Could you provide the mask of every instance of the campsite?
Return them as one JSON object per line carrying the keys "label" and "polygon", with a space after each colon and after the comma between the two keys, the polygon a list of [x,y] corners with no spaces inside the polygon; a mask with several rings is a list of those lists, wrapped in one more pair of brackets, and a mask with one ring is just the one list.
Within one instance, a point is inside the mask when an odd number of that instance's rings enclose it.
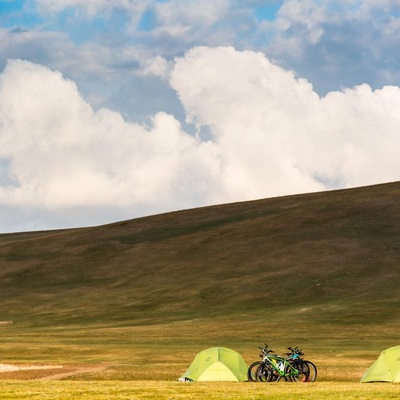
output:
{"label": "campsite", "polygon": [[[1,399],[79,398],[84,399],[264,399],[322,399],[398,399],[399,385],[391,382],[360,383],[362,376],[385,350],[399,345],[399,310],[400,182],[388,184],[228,204],[157,215],[103,226],[64,230],[0,234],[0,301],[1,319],[0,364],[18,366],[19,370],[0,372]],[[288,382],[178,382],[198,353],[206,349],[225,347],[240,353],[247,366],[259,358],[259,348],[267,340],[277,353],[283,353],[288,346],[299,346],[318,368],[318,379],[312,383]],[[24,366],[54,366],[50,368],[23,369]]]}

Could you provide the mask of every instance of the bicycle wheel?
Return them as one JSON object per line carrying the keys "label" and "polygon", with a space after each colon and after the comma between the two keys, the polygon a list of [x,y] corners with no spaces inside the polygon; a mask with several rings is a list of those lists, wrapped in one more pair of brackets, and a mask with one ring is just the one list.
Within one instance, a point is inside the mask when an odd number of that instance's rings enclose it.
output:
{"label": "bicycle wheel", "polygon": [[255,361],[257,362],[253,362],[249,367],[247,373],[247,377],[249,382],[253,382],[257,381],[256,376],[256,372],[258,368],[262,362],[260,361]]}
{"label": "bicycle wheel", "polygon": [[259,382],[266,382],[268,378],[268,372],[266,376],[265,372],[266,372],[264,367],[266,366],[264,364],[260,364],[262,365],[259,365],[256,371],[256,381]]}
{"label": "bicycle wheel", "polygon": [[270,382],[274,380],[273,371],[271,365],[267,363],[262,363],[258,368],[256,372],[256,380],[260,382]]}
{"label": "bicycle wheel", "polygon": [[291,375],[291,380],[295,382],[307,382],[309,378],[309,374],[310,374],[309,368],[306,364],[302,363],[297,363],[293,365],[294,369],[295,367],[299,372],[300,373]]}
{"label": "bicycle wheel", "polygon": [[316,367],[311,361],[303,360],[301,364],[304,365],[305,365],[308,370],[308,376],[306,381],[309,382],[313,382],[316,380],[317,376],[317,369]]}
{"label": "bicycle wheel", "polygon": [[[292,381],[293,370],[294,366],[293,365],[285,364],[284,370],[284,374],[282,375],[279,374],[277,381],[278,381],[283,378],[284,380],[288,382]],[[277,373],[278,375],[278,372]]]}
{"label": "bicycle wheel", "polygon": [[269,381],[272,382],[279,382],[282,377],[282,376],[278,370],[276,364],[274,366],[271,362],[269,365],[268,363],[269,373]]}

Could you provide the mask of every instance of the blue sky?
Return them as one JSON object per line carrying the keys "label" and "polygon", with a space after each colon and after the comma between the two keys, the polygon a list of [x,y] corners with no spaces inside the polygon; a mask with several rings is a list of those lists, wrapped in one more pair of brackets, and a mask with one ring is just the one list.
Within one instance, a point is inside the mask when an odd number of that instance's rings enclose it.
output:
{"label": "blue sky", "polygon": [[42,0],[16,1],[0,0],[0,232],[94,225],[167,211],[220,203],[386,182],[400,179],[398,153],[400,142],[398,130],[400,115],[400,2],[396,0],[280,0],[214,0],[199,2],[195,0]]}

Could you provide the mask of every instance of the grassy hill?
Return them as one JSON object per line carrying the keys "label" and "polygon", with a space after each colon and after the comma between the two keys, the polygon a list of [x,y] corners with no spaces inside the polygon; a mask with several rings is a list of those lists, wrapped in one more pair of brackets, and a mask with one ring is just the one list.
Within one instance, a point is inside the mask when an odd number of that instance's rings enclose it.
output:
{"label": "grassy hill", "polygon": [[257,346],[268,340],[279,350],[291,345],[304,346],[317,358],[360,353],[360,357],[373,357],[375,350],[398,344],[400,295],[400,182],[353,189],[283,197],[201,208],[159,215],[90,228],[0,235],[0,314],[1,352],[3,359],[19,361],[44,360],[83,362],[105,361],[135,363],[142,368],[150,357],[179,370],[202,348],[220,345],[235,348],[249,359],[258,357]]}

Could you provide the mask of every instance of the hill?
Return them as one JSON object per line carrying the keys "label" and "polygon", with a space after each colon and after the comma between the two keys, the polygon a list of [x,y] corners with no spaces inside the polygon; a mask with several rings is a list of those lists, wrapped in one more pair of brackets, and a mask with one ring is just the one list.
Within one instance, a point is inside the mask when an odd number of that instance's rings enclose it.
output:
{"label": "hill", "polygon": [[[179,346],[186,351],[195,343],[199,347],[216,344],[231,345],[247,354],[271,336],[278,345],[304,344],[318,352],[321,348],[348,347],[361,340],[364,348],[373,349],[392,344],[399,327],[400,182],[352,189],[283,197],[207,207],[158,215],[96,227],[55,231],[0,234],[0,317],[4,322],[0,329],[3,335],[3,353],[8,359],[23,360],[38,359],[34,349],[39,345],[43,359],[66,360],[65,352],[76,351],[70,360],[124,360],[145,352],[146,346],[169,357]],[[130,345],[130,350],[123,354],[120,348]],[[48,345],[40,348],[44,336]]]}

